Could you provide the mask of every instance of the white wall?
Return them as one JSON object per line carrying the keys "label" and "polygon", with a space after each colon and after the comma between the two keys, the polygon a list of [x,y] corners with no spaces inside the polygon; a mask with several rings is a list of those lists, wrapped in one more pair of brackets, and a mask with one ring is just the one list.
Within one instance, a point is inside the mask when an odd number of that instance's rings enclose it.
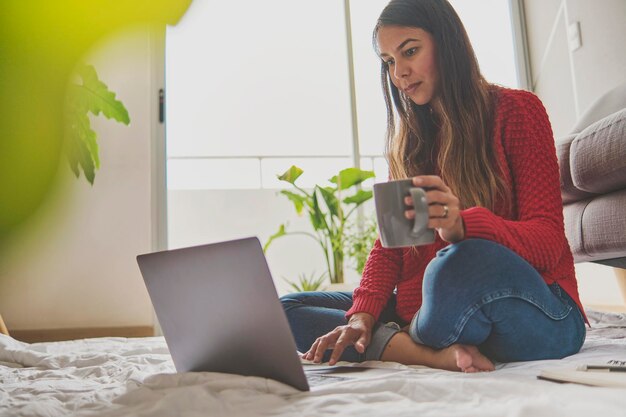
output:
{"label": "white wall", "polygon": [[[301,231],[312,232],[312,227],[306,214],[301,217],[297,215],[292,203],[274,189],[255,189],[253,190],[170,190],[168,197],[168,209],[169,247],[173,248],[203,244],[252,236],[257,236],[264,245],[268,238],[278,230],[279,225],[288,222],[288,231]],[[322,251],[317,243],[309,236],[291,235],[279,238],[271,244],[266,254],[267,260],[279,295],[291,292],[289,285],[285,282],[285,278],[295,282],[301,273],[321,275],[326,269]],[[346,264],[345,273],[346,282],[358,282],[359,276]]]}
{"label": "white wall", "polygon": [[68,180],[60,193],[47,204],[51,211],[38,217],[27,227],[34,231],[15,244],[14,261],[0,269],[0,311],[8,327],[15,330],[85,327],[142,326],[153,324],[153,315],[150,302],[135,261],[135,255],[151,251],[153,244],[151,142],[151,92],[152,72],[150,31],[145,28],[135,28],[105,40],[84,60],[94,65],[100,77],[118,96],[129,110],[131,124],[127,126],[99,117],[91,120],[99,139],[101,165],[92,188],[83,177],[77,180],[72,177],[66,161],[62,160],[61,173]]}
{"label": "white wall", "polygon": [[[567,134],[578,118],[595,99],[626,80],[626,56],[622,40],[626,38],[626,0],[524,0],[532,77],[535,91],[543,101],[549,113],[556,137]],[[567,26],[579,21],[582,39],[582,47],[574,51],[569,50],[567,37]]]}
{"label": "white wall", "polygon": [[[524,0],[532,77],[535,92],[542,100],[549,114],[556,138],[568,134],[578,118],[601,94],[626,81],[626,55],[623,41],[626,37],[626,0]],[[614,276],[614,268],[588,263],[576,264],[582,301],[586,304],[621,305],[626,302],[622,298]],[[568,45],[567,26],[579,21],[583,47],[571,52]]]}

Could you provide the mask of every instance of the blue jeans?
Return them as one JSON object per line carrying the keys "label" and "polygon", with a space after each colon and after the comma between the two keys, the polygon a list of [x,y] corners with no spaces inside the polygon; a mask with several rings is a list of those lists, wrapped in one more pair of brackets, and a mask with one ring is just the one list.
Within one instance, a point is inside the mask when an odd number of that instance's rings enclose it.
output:
{"label": "blue jeans", "polygon": [[[583,317],[575,302],[555,283],[547,285],[539,273],[525,260],[507,248],[494,242],[478,239],[468,239],[441,249],[427,267],[424,276],[422,293],[423,299],[422,306],[410,323],[409,334],[415,342],[439,349],[457,343],[477,346],[487,356],[495,361],[506,362],[561,358],[578,352],[584,342],[586,331]],[[347,322],[344,314],[352,305],[351,293],[308,292],[288,295],[281,299],[299,351],[304,352],[308,350],[316,338]],[[345,350],[340,359],[353,362],[380,358],[387,342],[405,323],[395,314],[395,297],[391,297],[372,333],[372,341],[364,354],[359,354],[353,347]],[[323,359],[327,361],[330,355],[329,350]],[[385,324],[393,321],[400,326]]]}

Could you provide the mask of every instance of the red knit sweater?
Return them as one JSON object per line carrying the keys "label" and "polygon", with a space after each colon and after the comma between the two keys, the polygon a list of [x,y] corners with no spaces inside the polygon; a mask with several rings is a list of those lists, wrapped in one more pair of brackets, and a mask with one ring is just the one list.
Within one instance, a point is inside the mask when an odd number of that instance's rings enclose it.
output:
{"label": "red knit sweater", "polygon": [[[560,191],[559,172],[553,135],[547,114],[540,100],[530,92],[496,87],[496,104],[493,135],[495,153],[503,168],[505,179],[511,189],[513,208],[512,213],[507,213],[500,202],[494,211],[480,207],[473,207],[462,211],[461,215],[465,226],[465,238],[478,238],[490,240],[508,247],[529,262],[542,276],[547,284],[557,282],[577,303],[583,311],[579,298],[572,254],[564,232],[563,208]],[[367,260],[360,285],[354,292],[353,307],[346,313],[347,317],[357,312],[367,312],[378,318],[394,289],[398,288],[396,312],[405,321],[410,321],[422,303],[422,285],[424,270],[437,251],[448,245],[437,235],[437,240],[432,244],[418,247],[417,254],[409,249],[385,249],[378,239]]]}

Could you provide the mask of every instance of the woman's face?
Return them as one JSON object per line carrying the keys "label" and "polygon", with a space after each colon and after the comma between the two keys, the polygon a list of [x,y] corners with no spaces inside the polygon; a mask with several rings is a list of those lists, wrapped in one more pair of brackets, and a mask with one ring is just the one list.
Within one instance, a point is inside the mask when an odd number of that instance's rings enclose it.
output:
{"label": "woman's face", "polygon": [[381,58],[387,65],[393,84],[416,104],[421,105],[429,103],[437,95],[438,75],[436,62],[435,45],[432,35],[428,32],[420,28],[399,26],[381,26],[378,31],[377,38],[378,50]]}

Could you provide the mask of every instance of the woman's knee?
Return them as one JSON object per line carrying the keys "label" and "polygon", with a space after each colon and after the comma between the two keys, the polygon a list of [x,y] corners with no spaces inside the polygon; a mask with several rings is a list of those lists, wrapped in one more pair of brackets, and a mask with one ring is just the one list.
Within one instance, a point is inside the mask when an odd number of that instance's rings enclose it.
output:
{"label": "woman's knee", "polygon": [[436,256],[427,266],[424,276],[424,295],[435,294],[442,290],[444,295],[450,296],[450,289],[460,290],[464,287],[474,288],[481,287],[490,288],[503,285],[503,280],[512,280],[514,276],[521,274],[537,274],[536,270],[518,255],[509,249],[497,243],[482,239],[468,239],[448,246],[437,252]]}
{"label": "woman's knee", "polygon": [[352,294],[345,292],[326,292],[312,291],[310,292],[302,292],[290,294],[280,297],[280,301],[285,311],[288,312],[294,308],[307,307],[318,307],[332,309],[343,310],[347,311],[352,306]]}
{"label": "woman's knee", "polygon": [[296,308],[305,304],[303,294],[305,293],[293,293],[282,296],[279,299],[284,310],[286,312],[294,308]]}

